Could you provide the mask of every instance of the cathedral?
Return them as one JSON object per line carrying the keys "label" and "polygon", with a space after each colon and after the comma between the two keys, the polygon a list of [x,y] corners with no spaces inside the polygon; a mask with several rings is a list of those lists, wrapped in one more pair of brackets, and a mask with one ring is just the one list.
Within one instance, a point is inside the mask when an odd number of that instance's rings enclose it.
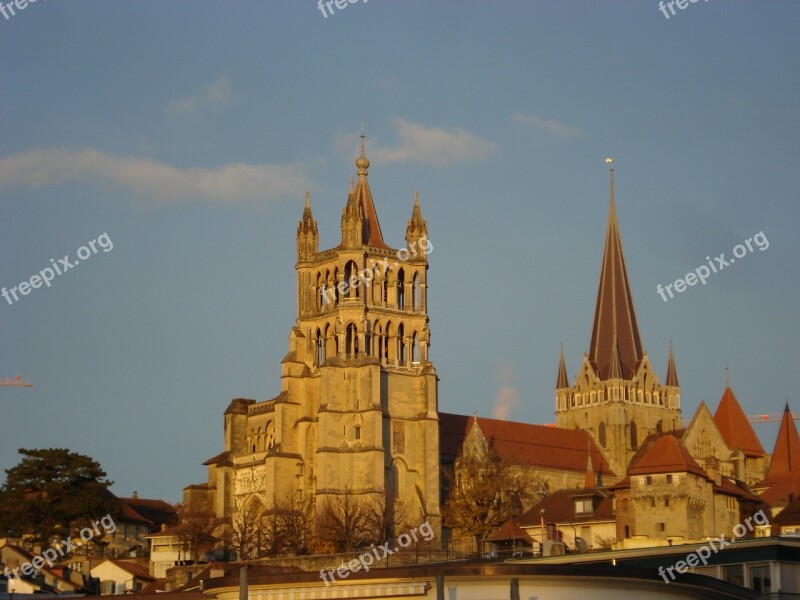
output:
{"label": "cathedral", "polygon": [[281,364],[281,392],[269,401],[234,399],[225,412],[225,451],[205,463],[209,468],[209,483],[185,489],[185,501],[204,504],[221,519],[228,519],[251,502],[268,511],[284,498],[296,498],[317,510],[328,500],[350,494],[367,501],[403,507],[405,519],[414,523],[427,521],[438,531],[440,526],[439,435],[436,371],[428,356],[429,334],[426,295],[429,245],[426,224],[416,195],[405,233],[406,248],[394,249],[384,239],[368,181],[369,164],[361,137],[361,154],[355,162],[357,179],[351,182],[341,220],[341,244],[320,251],[318,230],[308,198],[297,231],[297,292],[298,318],[289,335],[289,350]]}
{"label": "cathedral", "polygon": [[[247,509],[262,515],[289,497],[316,512],[333,499],[354,496],[365,501],[383,503],[390,515],[403,514],[403,524],[429,522],[441,540],[442,466],[452,465],[476,441],[492,445],[500,457],[542,481],[541,492],[568,522],[573,499],[585,518],[598,506],[606,507],[605,534],[619,544],[698,539],[728,530],[766,501],[778,510],[794,499],[794,489],[800,490],[800,440],[787,407],[773,462],[762,446],[728,384],[714,414],[701,402],[688,424],[682,420],[680,384],[671,345],[663,384],[650,362],[641,339],[616,216],[613,166],[610,171],[609,211],[589,350],[570,383],[562,348],[555,385],[555,427],[441,413],[438,409],[438,378],[430,356],[430,334],[427,307],[428,254],[432,248],[417,194],[405,229],[405,248],[393,248],[384,239],[368,179],[369,165],[363,136],[341,219],[341,243],[320,251],[318,230],[308,195],[297,231],[297,319],[289,334],[289,349],[281,364],[280,394],[269,400],[233,399],[224,413],[224,452],[206,461],[209,481],[184,488],[184,502],[213,514],[223,529]],[[527,531],[544,539],[539,508],[524,507],[533,511]]]}

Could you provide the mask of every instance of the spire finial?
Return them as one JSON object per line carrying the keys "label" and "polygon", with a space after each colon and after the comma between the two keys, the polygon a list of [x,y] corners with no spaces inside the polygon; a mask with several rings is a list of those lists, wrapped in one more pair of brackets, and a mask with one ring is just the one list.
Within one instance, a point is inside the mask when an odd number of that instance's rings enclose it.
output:
{"label": "spire finial", "polygon": [[730,386],[730,370],[726,365],[726,388],[729,388]]}
{"label": "spire finial", "polygon": [[354,179],[352,175],[351,174],[349,181],[350,187],[350,191],[351,193],[354,192]]}
{"label": "spire finial", "polygon": [[610,179],[610,200],[611,208],[613,211],[615,207],[614,186],[614,169],[613,164],[615,159],[611,157],[606,157],[605,162],[609,165]]}
{"label": "spire finial", "polygon": [[414,202],[415,206],[419,207],[419,194],[418,190],[415,190],[415,195]]}
{"label": "spire finial", "polygon": [[310,208],[310,194],[307,190],[305,200],[305,208]]}
{"label": "spire finial", "polygon": [[360,136],[361,140],[360,145],[360,156],[355,162],[357,168],[357,172],[360,177],[362,175],[367,176],[367,169],[369,168],[370,162],[365,155],[365,136],[363,132],[363,123],[362,125],[362,132]]}

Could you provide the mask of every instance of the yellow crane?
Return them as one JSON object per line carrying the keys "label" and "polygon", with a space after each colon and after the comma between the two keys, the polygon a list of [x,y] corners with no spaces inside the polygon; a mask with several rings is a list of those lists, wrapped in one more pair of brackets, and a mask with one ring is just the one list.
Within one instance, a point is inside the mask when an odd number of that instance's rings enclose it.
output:
{"label": "yellow crane", "polygon": [[21,375],[17,374],[14,379],[10,378],[6,378],[0,379],[0,387],[32,387],[34,384],[27,382],[22,379]]}

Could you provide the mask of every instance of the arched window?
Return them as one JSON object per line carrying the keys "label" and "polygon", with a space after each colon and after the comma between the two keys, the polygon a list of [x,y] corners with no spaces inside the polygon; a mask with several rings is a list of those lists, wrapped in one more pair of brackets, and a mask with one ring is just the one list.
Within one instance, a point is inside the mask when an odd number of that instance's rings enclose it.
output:
{"label": "arched window", "polygon": [[636,422],[632,420],[630,424],[630,439],[631,449],[636,450],[638,447],[638,434]]}
{"label": "arched window", "polygon": [[413,278],[412,289],[412,307],[415,311],[422,309],[421,288],[420,277],[419,273],[415,273]]}
{"label": "arched window", "polygon": [[355,299],[360,298],[360,290],[361,288],[359,281],[355,286],[351,285],[351,279],[353,276],[357,276],[357,266],[355,262],[351,260],[346,263],[345,268],[345,277],[344,281],[348,284],[347,298]]}
{"label": "arched window", "polygon": [[598,428],[598,436],[600,445],[604,448],[606,448],[607,441],[606,438],[606,428],[605,423],[601,421]]}
{"label": "arched window", "polygon": [[405,365],[406,361],[406,351],[404,330],[404,326],[402,323],[398,326],[397,345],[397,355],[400,366]]}
{"label": "arched window", "polygon": [[[339,272],[338,267],[334,269],[333,274],[332,287],[336,287],[339,282]],[[334,294],[335,300],[335,304],[338,305],[340,300],[340,295],[337,288]]]}
{"label": "arched window", "polygon": [[397,294],[397,307],[401,310],[405,308],[405,290],[404,271],[402,268],[398,271],[397,278],[396,286]]}
{"label": "arched window", "polygon": [[416,331],[412,334],[411,347],[411,358],[412,362],[416,363],[420,363],[420,348],[418,340],[418,335]]}
{"label": "arched window", "polygon": [[346,334],[346,354],[347,358],[355,358],[358,354],[358,341],[357,330],[355,324],[351,323],[347,325]]}
{"label": "arched window", "polygon": [[325,360],[325,347],[321,332],[319,328],[317,328],[315,336],[316,356],[316,360],[317,366],[321,366]]}

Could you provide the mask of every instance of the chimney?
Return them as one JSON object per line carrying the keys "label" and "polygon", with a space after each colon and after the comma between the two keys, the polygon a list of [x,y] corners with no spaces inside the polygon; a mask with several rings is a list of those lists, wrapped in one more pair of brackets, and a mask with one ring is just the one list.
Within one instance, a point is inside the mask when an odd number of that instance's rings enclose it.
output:
{"label": "chimney", "polygon": [[132,497],[134,500],[138,499],[138,491],[133,491]]}

